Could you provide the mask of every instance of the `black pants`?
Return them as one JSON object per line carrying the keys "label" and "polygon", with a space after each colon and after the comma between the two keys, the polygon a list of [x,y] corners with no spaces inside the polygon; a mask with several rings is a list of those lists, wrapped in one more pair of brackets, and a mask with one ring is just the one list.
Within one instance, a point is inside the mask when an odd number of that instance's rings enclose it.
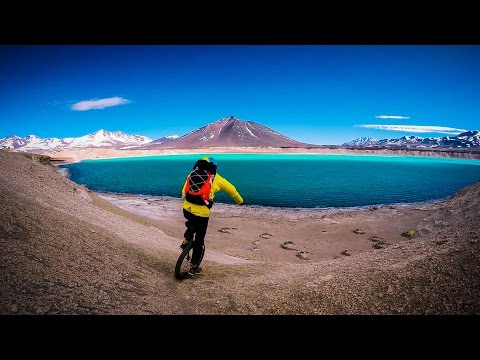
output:
{"label": "black pants", "polygon": [[204,240],[206,233],[208,225],[209,218],[197,216],[183,209],[184,216],[187,220],[185,223],[187,229],[185,233],[185,238],[192,240],[194,235],[195,235],[193,246],[193,253],[191,261],[192,265],[199,265],[201,255],[204,244]]}

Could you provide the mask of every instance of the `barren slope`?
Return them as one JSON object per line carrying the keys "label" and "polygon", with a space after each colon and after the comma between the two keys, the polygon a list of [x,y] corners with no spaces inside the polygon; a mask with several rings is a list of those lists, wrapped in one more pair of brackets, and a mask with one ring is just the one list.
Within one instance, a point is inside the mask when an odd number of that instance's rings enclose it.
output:
{"label": "barren slope", "polygon": [[301,264],[292,263],[252,262],[223,255],[212,250],[206,260],[207,271],[197,278],[180,282],[174,279],[172,270],[178,251],[178,240],[167,235],[159,228],[162,224],[125,214],[119,209],[104,203],[84,189],[59,175],[53,166],[39,162],[34,155],[0,152],[0,314],[146,314],[396,314],[480,314],[480,236],[478,207],[480,183],[475,184],[444,204],[441,209],[429,211],[419,226],[421,236],[381,249],[325,261]]}

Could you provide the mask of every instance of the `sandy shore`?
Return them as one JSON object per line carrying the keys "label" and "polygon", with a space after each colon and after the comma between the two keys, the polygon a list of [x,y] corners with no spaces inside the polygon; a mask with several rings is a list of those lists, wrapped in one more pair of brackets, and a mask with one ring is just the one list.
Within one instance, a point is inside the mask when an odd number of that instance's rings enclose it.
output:
{"label": "sandy shore", "polygon": [[[316,210],[318,209],[295,209],[248,206],[240,207],[235,205],[216,203],[213,207],[206,238],[206,247],[233,256],[251,260],[293,263],[317,262],[360,253],[411,240],[400,234],[415,227],[436,205],[430,204],[411,206],[388,206],[377,208]],[[144,196],[98,193],[97,195],[129,213],[143,216],[151,220],[169,235],[182,240],[185,227],[183,214],[181,208],[181,200],[166,197]]]}
{"label": "sandy shore", "polygon": [[[207,251],[203,265],[204,273],[193,279],[179,281],[174,278],[173,271],[184,229],[179,199],[102,194],[96,194],[60,175],[57,168],[34,156],[0,151],[0,314],[480,314],[480,182],[461,190],[450,199],[434,205],[385,207],[374,210],[291,210],[215,204],[206,240]],[[416,230],[413,239],[400,236],[407,228]]]}

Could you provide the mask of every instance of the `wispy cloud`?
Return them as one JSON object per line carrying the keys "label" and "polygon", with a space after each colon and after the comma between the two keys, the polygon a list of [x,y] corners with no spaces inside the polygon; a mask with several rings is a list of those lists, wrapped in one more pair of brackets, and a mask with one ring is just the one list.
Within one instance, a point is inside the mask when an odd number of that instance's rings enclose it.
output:
{"label": "wispy cloud", "polygon": [[374,129],[393,131],[397,131],[419,133],[437,133],[457,135],[468,130],[447,127],[435,126],[429,126],[407,125],[386,125],[364,124],[361,125],[354,125],[357,127],[369,128]]}
{"label": "wispy cloud", "polygon": [[113,98],[96,99],[81,101],[76,103],[71,106],[71,110],[78,111],[85,111],[97,109],[102,109],[115,106],[126,104],[130,102],[130,101],[121,97],[111,97]]}
{"label": "wispy cloud", "polygon": [[396,119],[403,120],[410,119],[410,117],[408,116],[390,115],[377,115],[379,116],[375,116],[375,118],[382,119]]}

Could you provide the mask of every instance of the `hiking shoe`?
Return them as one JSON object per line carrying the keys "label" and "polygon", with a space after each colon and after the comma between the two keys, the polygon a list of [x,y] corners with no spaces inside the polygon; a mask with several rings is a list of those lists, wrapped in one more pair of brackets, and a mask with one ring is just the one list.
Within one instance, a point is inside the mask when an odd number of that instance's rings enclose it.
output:
{"label": "hiking shoe", "polygon": [[196,275],[201,273],[202,272],[202,268],[197,266],[198,267],[191,266],[189,271],[188,272],[189,275]]}

